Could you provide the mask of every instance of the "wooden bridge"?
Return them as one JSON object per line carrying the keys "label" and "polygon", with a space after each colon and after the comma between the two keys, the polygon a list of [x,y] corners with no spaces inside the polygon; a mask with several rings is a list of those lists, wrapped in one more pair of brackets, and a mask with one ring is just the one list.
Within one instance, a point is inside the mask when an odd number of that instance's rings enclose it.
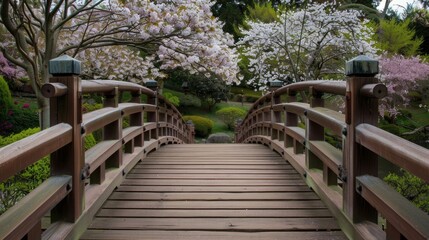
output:
{"label": "wooden bridge", "polygon": [[[429,182],[429,151],[376,127],[378,99],[385,95],[387,89],[373,78],[378,69],[375,61],[360,57],[347,62],[347,81],[311,81],[291,84],[272,91],[259,99],[253,106],[246,117],[236,128],[236,144],[192,144],[194,131],[192,123],[185,123],[177,110],[153,90],[133,83],[102,80],[79,80],[80,66],[78,61],[67,57],[51,60],[50,67],[53,77],[43,87],[44,96],[51,98],[51,127],[34,135],[0,149],[0,182],[6,179],[47,155],[51,156],[51,177],[0,217],[0,239],[269,239],[429,239],[429,216],[417,208],[377,177],[378,163],[380,157]],[[82,115],[82,95],[91,93],[103,94],[104,108]],[[324,101],[329,95],[345,100],[345,114],[329,109]],[[102,141],[84,152],[82,145],[86,135],[97,131],[102,131]],[[131,92],[131,102],[119,103],[122,92]],[[336,138],[336,144],[328,143],[325,139],[326,133]],[[298,101],[300,94],[309,97],[308,101]]]}

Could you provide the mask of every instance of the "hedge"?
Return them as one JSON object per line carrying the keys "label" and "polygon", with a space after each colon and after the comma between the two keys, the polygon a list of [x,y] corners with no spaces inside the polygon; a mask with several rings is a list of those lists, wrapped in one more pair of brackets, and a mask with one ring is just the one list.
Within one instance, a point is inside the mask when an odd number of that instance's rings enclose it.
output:
{"label": "hedge", "polygon": [[214,123],[213,121],[207,118],[202,117],[198,116],[190,115],[192,116],[183,116],[183,118],[186,122],[187,121],[191,120],[193,123],[195,127],[196,136],[201,137],[207,137],[212,131]]}

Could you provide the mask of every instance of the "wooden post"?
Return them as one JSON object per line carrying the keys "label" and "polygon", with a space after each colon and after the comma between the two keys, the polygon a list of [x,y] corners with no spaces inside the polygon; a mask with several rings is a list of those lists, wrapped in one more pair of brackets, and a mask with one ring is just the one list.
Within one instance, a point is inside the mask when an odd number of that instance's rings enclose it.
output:
{"label": "wooden post", "polygon": [[[122,139],[122,120],[120,119],[106,125],[103,129],[103,140],[113,140]],[[101,171],[105,171],[101,168],[119,168],[122,164],[122,149],[119,149],[106,160],[105,166],[101,165],[100,167]],[[115,90],[109,93],[106,93],[103,104],[104,104],[104,107],[110,107],[117,108],[119,103],[119,91],[117,87],[115,87]],[[104,181],[104,176],[102,176],[102,181]]]}
{"label": "wooden post", "polygon": [[64,55],[49,61],[49,71],[52,76],[49,81],[52,83],[61,83],[68,87],[65,95],[55,98],[51,98],[50,103],[50,118],[51,126],[64,122],[72,126],[72,142],[51,155],[51,175],[72,175],[72,192],[52,210],[51,215],[52,222],[61,220],[71,222],[75,222],[81,214],[84,208],[84,182],[82,178],[82,173],[84,169],[84,156],[82,139],[81,135],[82,109],[82,101],[81,82],[79,75],[81,72],[81,62],[66,55]]}
{"label": "wooden post", "polygon": [[355,136],[356,138],[355,127],[362,123],[377,124],[378,114],[378,99],[366,97],[360,94],[360,90],[364,85],[379,82],[374,77],[378,72],[378,62],[362,55],[351,60],[346,63],[346,118],[347,130],[346,143],[343,150],[345,155],[344,160],[344,168],[341,175],[347,177],[343,179],[343,207],[345,212],[355,223],[365,220],[377,223],[377,211],[364,200],[356,191],[356,177],[365,174],[376,176],[378,171],[377,156],[373,153],[356,143]]}
{"label": "wooden post", "polygon": [[[144,117],[143,116],[143,111],[141,112],[135,113],[131,115],[130,116],[130,126],[143,126]],[[134,146],[139,147],[143,147],[144,143],[144,135],[143,133],[134,138]],[[137,91],[139,92],[133,92],[131,102],[136,103],[141,103],[141,91]]]}

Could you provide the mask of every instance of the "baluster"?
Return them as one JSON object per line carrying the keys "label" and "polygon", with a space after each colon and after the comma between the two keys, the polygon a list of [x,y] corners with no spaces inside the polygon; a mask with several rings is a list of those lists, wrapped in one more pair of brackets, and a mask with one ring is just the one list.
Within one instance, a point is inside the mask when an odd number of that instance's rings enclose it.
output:
{"label": "baluster", "polygon": [[62,220],[72,222],[78,219],[82,212],[84,207],[83,203],[84,199],[84,182],[82,176],[84,169],[84,159],[83,144],[81,135],[82,109],[82,104],[81,81],[79,77],[81,67],[81,63],[77,60],[65,55],[56,58],[49,61],[49,72],[54,76],[49,79],[49,83],[61,83],[67,86],[67,93],[62,96],[54,98],[50,98],[50,120],[51,126],[63,122],[70,124],[73,128],[72,137],[72,142],[51,155],[51,175],[72,175],[72,192],[51,211],[51,218],[52,222]]}
{"label": "baluster", "polygon": [[[103,127],[103,141],[112,140],[118,140],[122,139],[122,118],[112,122]],[[104,107],[110,107],[117,108],[119,101],[119,92],[117,87],[115,87],[114,91],[105,94],[104,102],[103,103]],[[122,164],[122,149],[120,149],[107,159],[105,164],[105,168],[119,168]],[[102,170],[100,165],[100,169]],[[101,174],[104,175],[106,174]]]}
{"label": "baluster", "polygon": [[346,176],[343,190],[343,208],[346,213],[354,223],[365,220],[377,223],[377,211],[367,203],[355,190],[356,184],[356,177],[365,174],[376,176],[378,168],[377,157],[375,154],[356,143],[355,136],[355,130],[356,126],[362,123],[377,124],[378,114],[378,99],[366,97],[360,94],[360,90],[364,85],[379,82],[374,76],[378,73],[378,62],[365,56],[359,56],[347,62],[346,67],[346,114],[347,132],[346,143],[343,151],[345,154],[343,175]]}

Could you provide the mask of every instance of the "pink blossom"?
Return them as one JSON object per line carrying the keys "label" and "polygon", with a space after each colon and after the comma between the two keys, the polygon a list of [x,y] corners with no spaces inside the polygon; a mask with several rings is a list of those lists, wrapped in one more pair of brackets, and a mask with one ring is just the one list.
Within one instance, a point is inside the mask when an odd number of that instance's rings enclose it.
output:
{"label": "pink blossom", "polygon": [[386,85],[388,92],[388,96],[381,100],[379,111],[381,116],[387,115],[393,117],[395,117],[398,113],[398,107],[409,105],[410,100],[408,96],[408,92],[416,88],[418,80],[423,80],[429,78],[429,64],[423,63],[419,57],[406,58],[402,56],[398,55],[389,58],[387,57],[383,57],[379,60],[380,66],[380,80]]}

